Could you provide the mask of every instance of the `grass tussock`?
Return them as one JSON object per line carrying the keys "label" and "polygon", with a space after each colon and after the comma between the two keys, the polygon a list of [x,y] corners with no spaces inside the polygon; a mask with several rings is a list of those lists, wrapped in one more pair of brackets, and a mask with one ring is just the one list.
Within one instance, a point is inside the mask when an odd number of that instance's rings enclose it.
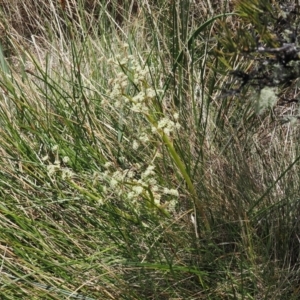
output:
{"label": "grass tussock", "polygon": [[2,299],[299,299],[299,181],[298,76],[277,76],[277,63],[286,74],[298,64],[296,56],[285,65],[283,54],[258,52],[258,46],[279,49],[282,45],[281,34],[298,26],[298,6],[292,1],[284,7],[265,0],[247,1],[91,1],[28,1],[1,1],[0,102],[0,254],[0,294]]}

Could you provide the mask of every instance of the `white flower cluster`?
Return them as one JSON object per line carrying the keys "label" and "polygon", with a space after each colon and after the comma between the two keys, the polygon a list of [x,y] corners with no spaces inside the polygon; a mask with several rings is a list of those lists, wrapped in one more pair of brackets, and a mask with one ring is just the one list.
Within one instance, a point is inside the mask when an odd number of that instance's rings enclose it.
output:
{"label": "white flower cluster", "polygon": [[104,188],[103,187],[104,198],[115,198],[116,196],[135,205],[137,210],[141,206],[145,205],[144,199],[154,201],[155,205],[162,206],[162,199],[164,203],[163,206],[168,210],[173,212],[178,201],[179,195],[178,191],[175,189],[170,189],[159,186],[156,177],[155,167],[153,165],[149,165],[144,171],[139,164],[135,164],[131,169],[119,170],[114,170],[112,163],[108,162],[103,166],[107,169],[105,171],[94,175]]}
{"label": "white flower cluster", "polygon": [[[142,67],[140,62],[130,55],[125,58],[118,57],[110,62],[116,66],[120,66],[121,72],[116,72],[115,78],[109,80],[110,91],[108,93],[108,101],[113,109],[121,108],[128,113],[132,112],[135,113],[132,122],[135,127],[128,131],[133,136],[126,136],[130,143],[131,150],[140,152],[142,147],[152,150],[152,145],[157,149],[158,137],[164,135],[173,139],[176,133],[180,128],[179,119],[179,115],[176,111],[172,116],[170,109],[166,109],[166,114],[157,99],[162,91],[156,88],[151,81],[151,70],[148,66]],[[133,165],[129,170],[117,169],[111,162],[105,163],[105,171],[97,174],[94,181],[103,186],[103,199],[121,199],[137,208],[141,207],[145,207],[145,203],[154,204],[173,213],[178,203],[179,195],[177,189],[170,189],[160,185],[159,177],[155,170],[155,166],[151,164],[145,169],[137,164]],[[159,150],[155,152],[155,157],[152,162],[161,155]]]}
{"label": "white flower cluster", "polygon": [[155,133],[160,130],[161,130],[168,136],[169,136],[176,130],[180,129],[181,126],[180,125],[178,122],[175,122],[171,120],[167,117],[165,117],[161,119],[158,121],[156,128],[154,125],[152,128],[152,132]]}
{"label": "white flower cluster", "polygon": [[[51,163],[47,165],[47,173],[49,177],[52,177],[58,174],[60,174],[63,180],[69,179],[73,177],[75,175],[74,174],[70,168],[61,165],[61,160],[65,166],[69,161],[70,160],[68,156],[64,156],[60,161],[58,150],[58,145],[54,145],[51,150],[54,154],[55,152],[55,159],[54,163]],[[48,161],[50,156],[46,155],[41,159],[44,163]]]}
{"label": "white flower cluster", "polygon": [[[111,90],[108,94],[114,108],[126,107],[136,113],[141,113],[145,118],[149,124],[148,130],[144,130],[144,123],[139,130],[139,137],[135,138],[135,142],[132,144],[134,150],[138,150],[139,146],[138,140],[143,143],[150,141],[152,133],[166,134],[169,137],[174,137],[174,132],[180,130],[179,115],[176,111],[172,116],[166,115],[160,111],[157,111],[157,103],[155,103],[155,99],[162,91],[151,86],[150,80],[151,71],[148,66],[142,67],[140,63],[131,55],[122,59],[118,56],[115,61],[111,60],[114,65],[121,65],[123,71],[116,74],[115,78],[110,80],[109,83]],[[130,94],[138,88],[138,92],[133,96]]]}
{"label": "white flower cluster", "polygon": [[[149,110],[149,100],[153,99],[157,95],[157,91],[149,87],[147,82],[149,81],[150,75],[150,69],[146,66],[142,68],[139,62],[135,60],[133,56],[129,55],[128,57],[121,59],[120,57],[116,57],[117,61],[111,61],[112,63],[121,65],[123,72],[117,73],[114,79],[109,80],[108,84],[112,87],[112,90],[108,93],[109,97],[112,101],[115,108],[119,108],[123,104],[130,104],[129,107],[132,111],[145,114],[147,114]],[[139,92],[134,96],[130,96],[130,87],[133,83],[138,90],[139,88]]]}

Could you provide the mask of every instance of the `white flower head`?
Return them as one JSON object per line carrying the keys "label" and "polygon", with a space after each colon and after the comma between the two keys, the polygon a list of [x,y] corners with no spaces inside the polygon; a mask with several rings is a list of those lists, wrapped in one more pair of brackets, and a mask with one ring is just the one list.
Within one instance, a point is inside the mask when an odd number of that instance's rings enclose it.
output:
{"label": "white flower head", "polygon": [[63,180],[72,178],[74,174],[69,168],[63,168],[62,171],[62,178]]}
{"label": "white flower head", "polygon": [[157,193],[154,193],[153,197],[154,195],[154,202],[156,205],[160,205],[161,203],[161,195]]}
{"label": "white flower head", "polygon": [[169,127],[165,127],[164,129],[163,127],[163,133],[164,131],[165,135],[170,136],[170,135],[172,131]]}
{"label": "white flower head", "polygon": [[174,130],[175,126],[175,123],[168,118],[166,117],[159,120],[159,121],[157,125],[157,126],[158,129],[162,129],[165,134],[169,136]]}
{"label": "white flower head", "polygon": [[153,190],[158,190],[157,181],[155,178],[151,177],[149,178],[147,178],[147,184],[150,185],[151,185]]}
{"label": "white flower head", "polygon": [[48,176],[51,176],[55,174],[60,168],[60,167],[59,165],[51,164],[52,165],[48,165],[47,168],[47,172]]}
{"label": "white flower head", "polygon": [[179,197],[179,194],[177,190],[176,189],[172,189],[164,188],[163,191],[164,194],[173,195],[171,196]]}
{"label": "white flower head", "polygon": [[127,197],[129,200],[133,200],[135,198],[136,194],[132,191],[128,193],[127,192]]}
{"label": "white flower head", "polygon": [[167,118],[163,118],[160,120],[159,121],[157,125],[157,128],[160,129],[161,129],[167,126],[170,120]]}
{"label": "white flower head", "polygon": [[136,174],[133,170],[129,170],[126,175],[128,178],[134,178],[135,174]]}
{"label": "white flower head", "polygon": [[47,155],[45,156],[41,159],[43,162],[48,160],[49,158],[49,156]]}
{"label": "white flower head", "polygon": [[62,160],[66,165],[70,160],[70,158],[68,156],[64,156],[62,159]]}
{"label": "white flower head", "polygon": [[143,193],[144,189],[142,186],[134,186],[132,187],[133,193],[134,191],[136,195],[141,195],[139,194]]}
{"label": "white flower head", "polygon": [[102,189],[102,194],[107,194],[107,186],[103,186]]}
{"label": "white flower head", "polygon": [[151,128],[151,132],[153,133],[157,133],[158,129],[157,131],[157,127],[153,126]]}
{"label": "white flower head", "polygon": [[57,151],[59,146],[58,145],[54,145],[51,150],[54,152]]}
{"label": "white flower head", "polygon": [[112,162],[107,162],[104,164],[104,168],[107,169],[109,168],[113,165]]}
{"label": "white flower head", "polygon": [[135,103],[144,102],[144,101],[146,98],[145,92],[142,91],[140,92],[132,98],[132,101]]}
{"label": "white flower head", "polygon": [[135,139],[132,144],[132,146],[133,150],[137,150],[139,148],[139,144]]}
{"label": "white flower head", "polygon": [[181,126],[179,122],[177,122],[175,123],[175,127],[178,131],[181,127]]}
{"label": "white flower head", "polygon": [[118,181],[116,179],[112,178],[111,178],[110,182],[110,186],[111,188],[115,188],[118,184]]}
{"label": "white flower head", "polygon": [[154,194],[155,192],[158,193],[159,191],[159,187],[156,185],[152,186],[151,185],[151,190]]}
{"label": "white flower head", "polygon": [[168,206],[169,211],[171,212],[175,212],[175,211],[178,201],[173,199],[174,200],[169,201]]}
{"label": "white flower head", "polygon": [[137,103],[133,105],[132,105],[130,109],[134,112],[140,113],[141,111],[142,113],[142,109],[143,105],[141,103]]}
{"label": "white flower head", "polygon": [[117,100],[117,101],[114,102],[114,107],[116,108],[120,108],[121,106],[121,102]]}
{"label": "white flower head", "polygon": [[146,133],[142,133],[139,137],[139,139],[140,141],[145,143],[149,141],[149,137]]}
{"label": "white flower head", "polygon": [[123,80],[120,84],[120,85],[123,89],[127,87],[128,83],[127,80]]}
{"label": "white flower head", "polygon": [[151,165],[150,166],[149,165],[143,174],[142,173],[142,178],[146,178],[152,175],[155,175],[154,168],[155,170],[155,166]]}
{"label": "white flower head", "polygon": [[169,192],[170,195],[177,197],[179,197],[179,193],[178,190],[174,189],[170,189]]}
{"label": "white flower head", "polygon": [[124,175],[125,174],[123,174],[119,171],[115,171],[112,176],[112,177],[118,181],[121,181],[123,179]]}
{"label": "white flower head", "polygon": [[156,95],[156,93],[154,89],[150,88],[149,87],[146,91],[146,96],[151,99],[155,97]]}

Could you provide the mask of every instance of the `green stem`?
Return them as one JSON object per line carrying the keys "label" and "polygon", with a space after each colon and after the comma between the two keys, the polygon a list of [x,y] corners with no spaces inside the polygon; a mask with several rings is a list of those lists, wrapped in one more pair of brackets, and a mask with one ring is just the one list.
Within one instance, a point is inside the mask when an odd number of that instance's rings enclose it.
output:
{"label": "green stem", "polygon": [[197,194],[194,186],[187,172],[184,164],[174,147],[168,136],[162,132],[163,133],[160,133],[164,142],[168,149],[170,154],[184,179],[186,183],[190,193],[192,195],[194,203],[201,216],[202,220],[204,223],[207,230],[210,231],[210,226],[207,218],[204,211],[204,208],[197,196]]}

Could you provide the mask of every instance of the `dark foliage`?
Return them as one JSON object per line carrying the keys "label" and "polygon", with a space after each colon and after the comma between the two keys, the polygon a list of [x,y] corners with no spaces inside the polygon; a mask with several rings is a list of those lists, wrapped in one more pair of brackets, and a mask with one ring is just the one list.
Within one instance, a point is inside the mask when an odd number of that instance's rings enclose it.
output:
{"label": "dark foliage", "polygon": [[[240,37],[241,49],[247,49],[247,51],[243,50],[240,53],[249,64],[252,63],[253,67],[247,72],[238,69],[229,72],[234,77],[230,84],[235,83],[236,87],[225,89],[222,95],[224,97],[241,93],[244,87],[253,87],[257,90],[261,90],[265,87],[278,87],[278,99],[283,100],[280,102],[298,102],[298,99],[293,97],[286,97],[286,91],[292,89],[296,88],[295,84],[300,75],[300,49],[298,39],[300,12],[299,7],[295,4],[284,4],[280,5],[274,5],[265,7],[266,12],[264,16],[262,10],[256,11],[256,15],[252,18],[252,23],[250,24],[252,40],[245,41]],[[255,23],[264,19],[265,23]]]}

